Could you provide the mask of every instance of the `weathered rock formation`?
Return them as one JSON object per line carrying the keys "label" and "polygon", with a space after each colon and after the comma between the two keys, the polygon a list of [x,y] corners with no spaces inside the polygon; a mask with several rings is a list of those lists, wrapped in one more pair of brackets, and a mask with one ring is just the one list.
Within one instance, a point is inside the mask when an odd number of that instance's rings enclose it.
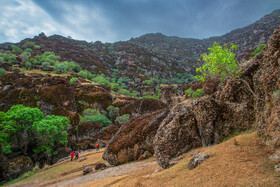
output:
{"label": "weathered rock formation", "polygon": [[107,160],[110,164],[115,165],[126,163],[130,161],[137,160],[147,151],[153,154],[154,152],[154,148],[153,141],[158,128],[163,119],[165,118],[168,112],[165,108],[164,110],[159,110],[155,112],[145,114],[139,117],[132,118],[128,123],[124,124],[112,139],[106,148],[103,155],[103,159]]}

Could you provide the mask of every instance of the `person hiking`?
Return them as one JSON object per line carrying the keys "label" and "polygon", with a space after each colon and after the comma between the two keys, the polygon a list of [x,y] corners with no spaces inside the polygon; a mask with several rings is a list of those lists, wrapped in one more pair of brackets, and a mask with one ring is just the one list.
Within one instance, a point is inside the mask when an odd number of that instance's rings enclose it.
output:
{"label": "person hiking", "polygon": [[75,151],[75,159],[79,159],[79,152],[77,151]]}
{"label": "person hiking", "polygon": [[73,151],[70,153],[71,157],[71,160],[72,162],[75,155],[75,152]]}
{"label": "person hiking", "polygon": [[96,151],[100,150],[99,149],[99,143],[97,143],[96,146]]}

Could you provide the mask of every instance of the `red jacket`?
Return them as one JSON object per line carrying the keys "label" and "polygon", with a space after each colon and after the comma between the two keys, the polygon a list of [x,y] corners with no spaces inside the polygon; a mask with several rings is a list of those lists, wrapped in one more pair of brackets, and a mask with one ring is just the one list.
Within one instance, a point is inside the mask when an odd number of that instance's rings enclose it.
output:
{"label": "red jacket", "polygon": [[76,155],[74,154],[76,153],[72,152],[70,153],[71,157],[74,157]]}

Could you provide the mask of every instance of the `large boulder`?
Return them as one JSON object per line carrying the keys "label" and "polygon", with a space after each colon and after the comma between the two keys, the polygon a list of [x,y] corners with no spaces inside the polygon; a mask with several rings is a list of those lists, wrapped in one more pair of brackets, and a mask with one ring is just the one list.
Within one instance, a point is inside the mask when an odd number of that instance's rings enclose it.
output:
{"label": "large boulder", "polygon": [[120,116],[126,114],[130,114],[132,118],[133,117],[137,117],[147,113],[149,113],[163,109],[167,107],[168,106],[164,103],[160,101],[152,99],[139,99],[141,100],[137,100],[134,102],[125,106],[126,107],[121,108],[120,112],[119,110]]}
{"label": "large boulder", "polygon": [[280,69],[280,28],[276,29],[261,53],[258,58],[253,59],[255,63],[259,64],[259,68],[253,77],[254,83],[254,89],[256,94],[259,99],[256,99],[255,106],[257,113],[258,134],[266,138],[268,143],[274,145],[272,146],[280,147],[280,91]]}
{"label": "large boulder", "polygon": [[29,157],[25,156],[18,156],[20,157],[15,157],[7,161],[7,162],[3,167],[3,176],[5,180],[8,180],[13,179],[18,177],[24,173],[32,169],[33,167],[33,163],[31,159]]}
{"label": "large boulder", "polygon": [[62,147],[60,148],[59,148],[55,151],[57,151],[57,154],[52,157],[52,162],[53,164],[56,163],[61,159],[69,156],[72,151],[73,150],[68,147]]}
{"label": "large boulder", "polygon": [[102,137],[102,125],[94,122],[83,122],[85,123],[80,123],[72,132],[72,140],[76,141],[77,142],[82,142],[85,140],[90,140],[91,142],[95,142],[97,139]]}
{"label": "large boulder", "polygon": [[162,122],[158,130],[154,140],[155,150],[155,155],[157,159],[158,164],[164,168],[168,168],[170,166],[170,162],[173,158],[182,154],[193,148],[200,147],[202,144],[198,130],[196,124],[195,117],[190,107],[183,105],[177,105]]}
{"label": "large boulder", "polygon": [[123,125],[112,139],[106,148],[103,155],[103,159],[107,161],[113,165],[117,165],[129,162],[130,161],[138,160],[146,151],[148,151],[153,154],[154,152],[154,146],[153,141],[158,128],[160,124],[167,115],[169,110],[164,109],[158,111],[146,114],[139,117],[134,118],[129,122]]}

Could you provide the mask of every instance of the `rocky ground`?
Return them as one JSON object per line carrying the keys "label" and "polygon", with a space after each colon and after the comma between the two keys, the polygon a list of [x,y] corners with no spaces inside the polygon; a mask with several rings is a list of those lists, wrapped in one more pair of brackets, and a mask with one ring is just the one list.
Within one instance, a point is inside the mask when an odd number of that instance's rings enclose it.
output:
{"label": "rocky ground", "polygon": [[[11,187],[28,186],[182,186],[251,186],[276,186],[280,185],[280,173],[275,170],[272,162],[268,157],[275,149],[271,146],[266,146],[261,138],[259,138],[255,132],[247,132],[226,141],[218,145],[203,148],[195,149],[182,156],[177,158],[179,163],[168,169],[164,170],[157,164],[154,157],[146,160],[134,162],[118,166],[110,166],[103,170],[95,172],[94,171],[84,176],[83,171],[84,167],[89,166],[94,167],[96,163],[102,161],[101,157],[104,150],[90,152],[82,154],[81,157],[86,157],[87,159],[81,162],[76,162],[65,161],[54,165],[44,169],[31,176],[21,179],[18,183],[7,185]],[[193,156],[202,153],[211,155],[210,157],[195,168],[191,170],[188,169],[188,164]]]}

